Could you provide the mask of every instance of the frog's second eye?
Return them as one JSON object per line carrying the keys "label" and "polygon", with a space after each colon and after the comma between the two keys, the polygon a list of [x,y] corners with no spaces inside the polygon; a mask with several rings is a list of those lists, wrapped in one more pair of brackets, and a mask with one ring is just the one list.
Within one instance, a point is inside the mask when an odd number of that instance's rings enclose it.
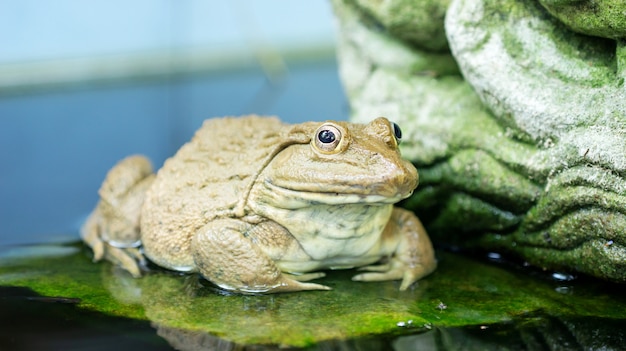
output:
{"label": "frog's second eye", "polygon": [[402,131],[400,127],[396,123],[392,122],[391,122],[395,138],[397,142],[397,144],[400,144],[402,137]]}
{"label": "frog's second eye", "polygon": [[326,124],[320,127],[317,131],[315,135],[315,145],[318,150],[325,153],[331,153],[337,150],[342,138],[342,134],[340,130],[336,127],[332,125]]}

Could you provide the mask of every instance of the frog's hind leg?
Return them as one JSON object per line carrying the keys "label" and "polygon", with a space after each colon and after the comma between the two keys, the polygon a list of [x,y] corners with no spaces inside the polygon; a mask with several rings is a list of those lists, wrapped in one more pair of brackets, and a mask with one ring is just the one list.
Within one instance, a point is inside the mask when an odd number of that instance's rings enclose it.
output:
{"label": "frog's hind leg", "polygon": [[[245,293],[271,293],[310,290],[330,290],[328,286],[312,283],[307,283],[295,280],[292,276],[282,273],[270,257],[266,254],[246,235],[254,226],[238,219],[223,219],[209,223],[199,230],[194,237],[192,244],[194,261],[199,271],[205,278],[224,289]],[[306,277],[312,279],[321,275]]]}
{"label": "frog's hind leg", "polygon": [[99,191],[100,201],[81,229],[81,237],[86,244],[91,247],[94,253],[94,261],[105,259],[120,266],[136,277],[141,275],[141,267],[145,265],[145,259],[139,248],[140,243],[139,222],[140,211],[147,191],[153,179],[152,168],[149,161],[145,157],[139,156],[131,156],[121,161],[109,171]]}

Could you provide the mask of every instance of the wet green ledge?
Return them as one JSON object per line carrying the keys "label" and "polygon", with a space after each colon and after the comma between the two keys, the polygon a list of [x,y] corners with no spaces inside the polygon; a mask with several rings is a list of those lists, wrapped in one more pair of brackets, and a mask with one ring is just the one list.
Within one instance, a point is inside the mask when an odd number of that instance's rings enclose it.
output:
{"label": "wet green ledge", "polygon": [[139,279],[134,279],[124,272],[107,263],[92,264],[90,252],[79,243],[62,245],[43,245],[0,248],[0,286],[27,287],[42,296],[77,302],[80,308],[110,315],[150,321],[153,327],[159,330],[159,335],[193,333],[207,334],[240,344],[254,344],[305,347],[329,340],[416,334],[437,328],[491,325],[510,322],[538,312],[559,318],[594,318],[626,321],[626,296],[624,287],[587,278],[573,280],[543,272],[534,272],[508,265],[470,259],[461,255],[439,252],[439,267],[436,272],[404,292],[398,291],[399,282],[369,283],[351,282],[352,271],[332,271],[320,282],[331,287],[332,291],[305,292],[263,296],[248,296],[225,294],[194,275],[180,275],[158,269]]}

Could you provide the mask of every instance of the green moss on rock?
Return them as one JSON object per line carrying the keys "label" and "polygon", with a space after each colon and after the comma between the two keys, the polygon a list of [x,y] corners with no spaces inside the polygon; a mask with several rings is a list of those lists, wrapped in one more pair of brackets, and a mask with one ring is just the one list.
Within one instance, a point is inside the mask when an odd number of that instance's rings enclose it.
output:
{"label": "green moss on rock", "polygon": [[622,0],[604,0],[600,1],[586,0],[538,0],[549,12],[560,20],[573,30],[580,33],[607,38],[615,39],[626,38],[626,3]]}
{"label": "green moss on rock", "polygon": [[[463,74],[415,74],[411,69],[413,62],[421,62],[423,73],[437,60],[420,60],[424,52],[407,46],[404,40],[389,33],[381,33],[364,23],[358,15],[362,10],[349,0],[335,0],[333,4],[340,23],[339,61],[341,74],[351,103],[353,120],[363,123],[381,114],[400,124],[405,134],[401,148],[403,155],[415,163],[420,173],[420,188],[404,205],[416,211],[437,243],[460,247],[511,252],[540,267],[576,271],[619,282],[626,282],[624,259],[626,255],[626,177],[626,90],[624,86],[626,54],[626,41],[595,38],[573,32],[533,0],[452,0],[446,15],[445,27],[451,50]],[[375,51],[369,38],[376,38]],[[376,17],[386,16],[384,11],[378,11]],[[564,6],[566,2],[561,1],[552,5]]]}
{"label": "green moss on rock", "polygon": [[403,0],[380,1],[372,0],[355,0],[356,4],[366,13],[373,17],[376,21],[382,25],[390,35],[408,43],[416,47],[439,52],[448,52],[448,47],[444,27],[444,16],[450,0],[423,0],[419,1]]}

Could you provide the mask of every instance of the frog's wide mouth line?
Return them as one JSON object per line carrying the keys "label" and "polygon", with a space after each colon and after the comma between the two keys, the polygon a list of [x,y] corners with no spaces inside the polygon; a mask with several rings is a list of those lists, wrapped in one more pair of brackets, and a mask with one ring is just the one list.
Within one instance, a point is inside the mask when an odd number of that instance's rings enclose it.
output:
{"label": "frog's wide mouth line", "polygon": [[[363,191],[364,187],[342,187],[342,189],[314,190],[304,190],[291,188],[286,186],[278,185],[266,180],[263,184],[264,190],[262,194],[268,198],[263,202],[270,202],[274,204],[279,204],[283,207],[292,208],[298,208],[307,207],[315,205],[343,205],[350,204],[387,205],[396,203],[405,198],[411,195],[410,193],[405,196],[399,193],[392,197],[376,194],[362,194],[367,191],[358,192],[359,188]],[[319,187],[319,185],[315,185],[311,188]]]}

